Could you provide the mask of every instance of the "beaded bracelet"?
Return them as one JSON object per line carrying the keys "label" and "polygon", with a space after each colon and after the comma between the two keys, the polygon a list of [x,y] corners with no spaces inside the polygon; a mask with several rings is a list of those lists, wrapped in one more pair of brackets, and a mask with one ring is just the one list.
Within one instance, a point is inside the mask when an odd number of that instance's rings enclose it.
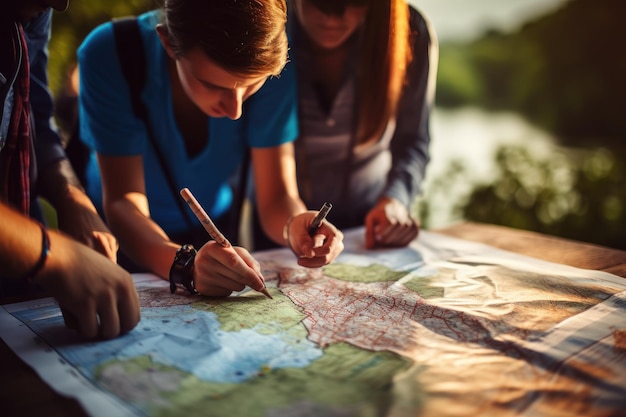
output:
{"label": "beaded bracelet", "polygon": [[43,224],[39,223],[38,224],[40,227],[42,234],[42,240],[41,253],[39,258],[35,265],[27,273],[23,275],[22,279],[25,279],[31,282],[36,276],[43,268],[49,256],[50,252],[50,241],[49,236],[47,230]]}

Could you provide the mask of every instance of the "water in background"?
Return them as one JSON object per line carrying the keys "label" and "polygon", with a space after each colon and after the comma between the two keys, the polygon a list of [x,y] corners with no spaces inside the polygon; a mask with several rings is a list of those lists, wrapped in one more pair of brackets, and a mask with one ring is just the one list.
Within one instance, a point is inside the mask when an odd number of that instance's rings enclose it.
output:
{"label": "water in background", "polygon": [[[477,108],[463,108],[456,110],[446,110],[437,108],[432,115],[431,124],[431,160],[428,166],[423,190],[434,210],[429,215],[429,228],[444,227],[463,219],[455,218],[452,208],[456,203],[465,199],[477,184],[492,182],[495,178],[496,172],[495,155],[498,148],[504,145],[515,145],[527,148],[530,154],[538,160],[549,158],[551,153],[556,149],[554,138],[546,132],[535,127],[524,120],[520,115],[510,112],[490,112]],[[459,161],[465,168],[465,174],[459,179],[451,183],[448,190],[437,190],[437,179],[446,174],[454,161]]]}
{"label": "water in background", "polygon": [[[520,115],[510,112],[489,112],[476,108],[466,108],[451,110],[436,108],[431,119],[431,161],[428,167],[423,190],[433,209],[429,214],[429,228],[443,227],[463,219],[455,217],[451,207],[466,198],[475,185],[495,180],[495,152],[501,145],[519,145],[528,147],[532,155],[538,158],[547,157],[554,147],[554,140],[551,135],[529,124]],[[407,0],[428,16],[440,42],[451,41],[472,41],[493,28],[504,32],[516,30],[526,22],[551,12],[569,0],[475,0],[471,2],[464,0]],[[437,179],[446,173],[453,161],[459,161],[465,168],[465,173],[459,181],[454,181],[445,192],[433,189],[437,186]]]}
{"label": "water in background", "polygon": [[479,37],[489,30],[495,29],[504,32],[509,32],[519,29],[524,23],[543,15],[551,13],[569,0],[456,0],[408,0],[409,3],[423,12],[428,16],[436,31],[440,41],[470,41]]}

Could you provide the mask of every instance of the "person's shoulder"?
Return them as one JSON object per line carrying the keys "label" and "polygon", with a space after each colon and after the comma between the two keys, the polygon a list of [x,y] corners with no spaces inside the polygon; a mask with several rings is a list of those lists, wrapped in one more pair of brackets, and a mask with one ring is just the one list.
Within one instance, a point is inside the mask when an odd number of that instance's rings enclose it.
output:
{"label": "person's shoulder", "polygon": [[416,34],[418,40],[421,38],[425,40],[432,41],[435,37],[435,31],[428,16],[422,11],[418,9],[412,5],[409,5],[410,17],[410,27],[412,32]]}
{"label": "person's shoulder", "polygon": [[93,51],[97,52],[103,48],[110,46],[114,41],[113,26],[112,21],[107,21],[95,27],[85,38],[78,49],[78,54],[80,57]]}
{"label": "person's shoulder", "polygon": [[156,9],[144,13],[137,16],[137,20],[141,29],[145,30],[154,31],[155,26],[161,22],[161,17],[162,13],[160,9]]}
{"label": "person's shoulder", "polygon": [[162,45],[155,28],[162,20],[162,13],[160,9],[156,9],[137,16],[137,20],[139,27],[139,31],[142,38],[144,50],[148,62],[161,62],[161,58],[163,51]]}
{"label": "person's shoulder", "polygon": [[423,12],[419,10],[413,5],[409,5],[410,17],[410,25],[411,29],[416,30],[427,30],[429,25],[427,16]]}
{"label": "person's shoulder", "polygon": [[[90,32],[79,47],[79,51],[84,50],[97,50],[108,47],[115,43],[114,20],[110,20],[99,25]],[[140,32],[146,37],[153,32],[155,32],[155,26],[160,22],[160,14],[159,10],[154,10],[142,14],[136,17]],[[134,16],[128,16],[132,18]]]}

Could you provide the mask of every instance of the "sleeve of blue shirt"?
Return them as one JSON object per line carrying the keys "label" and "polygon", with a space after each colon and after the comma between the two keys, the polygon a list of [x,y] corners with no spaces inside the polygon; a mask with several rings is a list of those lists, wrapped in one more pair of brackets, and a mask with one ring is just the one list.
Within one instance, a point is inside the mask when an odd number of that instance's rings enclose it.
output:
{"label": "sleeve of blue shirt", "polygon": [[248,99],[244,106],[244,118],[247,118],[248,133],[248,146],[258,148],[275,146],[279,144],[294,141],[298,134],[297,99],[295,66],[289,62],[278,77],[270,77],[259,91]]}

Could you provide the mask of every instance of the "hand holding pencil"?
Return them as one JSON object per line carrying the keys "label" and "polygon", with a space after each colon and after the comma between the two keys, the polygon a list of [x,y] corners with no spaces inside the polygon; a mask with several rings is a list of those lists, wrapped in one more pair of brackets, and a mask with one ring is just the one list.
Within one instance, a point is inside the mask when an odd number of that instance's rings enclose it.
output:
{"label": "hand holding pencil", "polygon": [[344,248],[343,239],[343,234],[334,225],[324,220],[333,206],[329,203],[324,203],[318,212],[310,211],[301,213],[291,218],[287,223],[284,230],[283,236],[287,244],[298,258],[299,265],[311,268],[317,268],[328,264],[334,260]]}
{"label": "hand holding pencil", "polygon": [[194,284],[197,291],[203,295],[224,296],[234,291],[240,291],[248,286],[272,299],[272,297],[265,287],[264,278],[261,273],[260,266],[256,260],[244,248],[232,246],[228,240],[219,230],[188,188],[183,188],[180,193],[208,233],[215,241],[204,244],[197,253],[194,264]]}

